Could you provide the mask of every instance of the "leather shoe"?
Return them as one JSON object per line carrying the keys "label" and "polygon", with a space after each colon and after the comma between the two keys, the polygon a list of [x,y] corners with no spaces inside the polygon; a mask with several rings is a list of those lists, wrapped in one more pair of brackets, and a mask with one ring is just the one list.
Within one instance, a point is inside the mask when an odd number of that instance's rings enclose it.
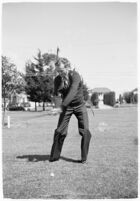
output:
{"label": "leather shoe", "polygon": [[54,162],[59,160],[59,158],[57,159],[49,159],[49,162]]}

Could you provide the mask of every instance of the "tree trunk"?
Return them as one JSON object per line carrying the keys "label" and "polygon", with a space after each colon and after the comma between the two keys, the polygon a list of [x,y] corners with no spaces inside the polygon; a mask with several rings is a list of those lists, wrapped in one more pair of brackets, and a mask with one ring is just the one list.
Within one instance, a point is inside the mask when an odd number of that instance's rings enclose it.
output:
{"label": "tree trunk", "polygon": [[4,96],[4,109],[3,107],[4,111],[5,113],[6,107],[6,98]]}
{"label": "tree trunk", "polygon": [[37,111],[37,103],[35,101],[35,111]]}
{"label": "tree trunk", "polygon": [[43,111],[45,111],[45,102],[43,102]]}
{"label": "tree trunk", "polygon": [[6,106],[6,102],[5,91],[4,93],[3,102],[4,100],[3,109],[3,127],[5,124],[5,116]]}
{"label": "tree trunk", "polygon": [[3,109],[5,113],[6,107],[6,96],[5,87],[3,90],[3,102],[4,100]]}

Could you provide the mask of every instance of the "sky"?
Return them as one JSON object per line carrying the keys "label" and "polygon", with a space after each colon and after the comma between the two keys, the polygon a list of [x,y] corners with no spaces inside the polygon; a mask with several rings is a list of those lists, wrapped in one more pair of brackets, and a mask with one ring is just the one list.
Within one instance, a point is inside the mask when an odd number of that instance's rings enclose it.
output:
{"label": "sky", "polygon": [[68,3],[45,2],[37,3],[18,3],[2,3],[2,55],[10,58],[16,65],[18,69],[23,72],[25,71],[25,64],[29,59],[33,60],[33,57],[37,55],[39,48],[42,53],[56,53],[57,45],[60,49],[60,57],[65,57],[69,59],[73,68],[76,68],[89,88],[92,89],[98,87],[106,87],[119,93],[132,90],[138,86],[137,79],[137,3],[133,2],[122,2],[118,3],[114,2],[94,3],[96,2],[85,3],[87,2],[79,3],[74,2]]}

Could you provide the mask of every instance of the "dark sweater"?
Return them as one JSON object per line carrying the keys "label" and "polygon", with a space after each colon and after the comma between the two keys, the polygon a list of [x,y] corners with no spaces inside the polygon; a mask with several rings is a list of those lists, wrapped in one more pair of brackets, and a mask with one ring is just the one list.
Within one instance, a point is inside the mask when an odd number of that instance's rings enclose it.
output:
{"label": "dark sweater", "polygon": [[83,103],[84,100],[83,95],[83,85],[79,73],[74,70],[70,71],[69,70],[68,79],[68,85],[65,89],[64,84],[64,82],[61,76],[59,75],[55,78],[54,83],[54,95],[57,96],[59,92],[62,96],[62,105],[66,107],[69,106],[67,105],[74,106]]}

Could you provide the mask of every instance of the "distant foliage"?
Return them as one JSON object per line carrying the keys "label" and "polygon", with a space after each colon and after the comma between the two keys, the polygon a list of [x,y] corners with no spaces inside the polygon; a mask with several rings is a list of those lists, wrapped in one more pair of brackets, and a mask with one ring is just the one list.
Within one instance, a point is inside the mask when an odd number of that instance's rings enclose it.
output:
{"label": "distant foliage", "polygon": [[126,103],[130,104],[131,103],[138,103],[138,94],[134,94],[133,92],[125,92],[123,95],[123,97],[126,102]]}
{"label": "distant foliage", "polygon": [[104,95],[104,99],[103,102],[104,100],[104,104],[112,106],[114,106],[116,101],[115,100],[115,92],[108,92],[110,93],[105,93]]}
{"label": "distant foliage", "polygon": [[123,97],[126,102],[127,103],[131,103],[131,96],[130,92],[125,92],[123,95]]}
{"label": "distant foliage", "polygon": [[20,73],[17,69],[16,65],[9,60],[11,59],[5,56],[2,56],[2,96],[4,100],[4,109],[5,111],[6,102],[6,98],[10,98],[10,97],[13,92],[20,93],[23,91],[24,91],[25,82],[23,77],[22,73]]}
{"label": "distant foliage", "polygon": [[134,103],[138,103],[138,94],[134,94]]}
{"label": "distant foliage", "polygon": [[2,96],[4,96],[8,97],[9,93],[14,92],[12,91],[20,92],[24,90],[24,85],[25,83],[23,78],[22,73],[20,73],[17,69],[16,65],[15,64],[10,62],[10,59],[4,56],[2,56]]}
{"label": "distant foliage", "polygon": [[24,107],[20,106],[11,106],[7,109],[10,111],[25,111]]}
{"label": "distant foliage", "polygon": [[99,99],[98,98],[98,93],[94,92],[96,93],[93,93],[91,97],[91,101],[94,106],[98,106]]}
{"label": "distant foliage", "polygon": [[[39,51],[36,58],[35,56],[35,61],[36,59],[37,63],[31,62],[26,63],[26,76],[25,74],[26,85],[25,90],[28,95],[29,100],[35,102],[43,102],[43,110],[45,110],[45,102],[51,102],[52,98],[53,90],[53,69],[50,69],[52,68],[48,66],[46,70],[44,67],[46,64],[40,50]],[[37,109],[36,107],[35,110]]]}

